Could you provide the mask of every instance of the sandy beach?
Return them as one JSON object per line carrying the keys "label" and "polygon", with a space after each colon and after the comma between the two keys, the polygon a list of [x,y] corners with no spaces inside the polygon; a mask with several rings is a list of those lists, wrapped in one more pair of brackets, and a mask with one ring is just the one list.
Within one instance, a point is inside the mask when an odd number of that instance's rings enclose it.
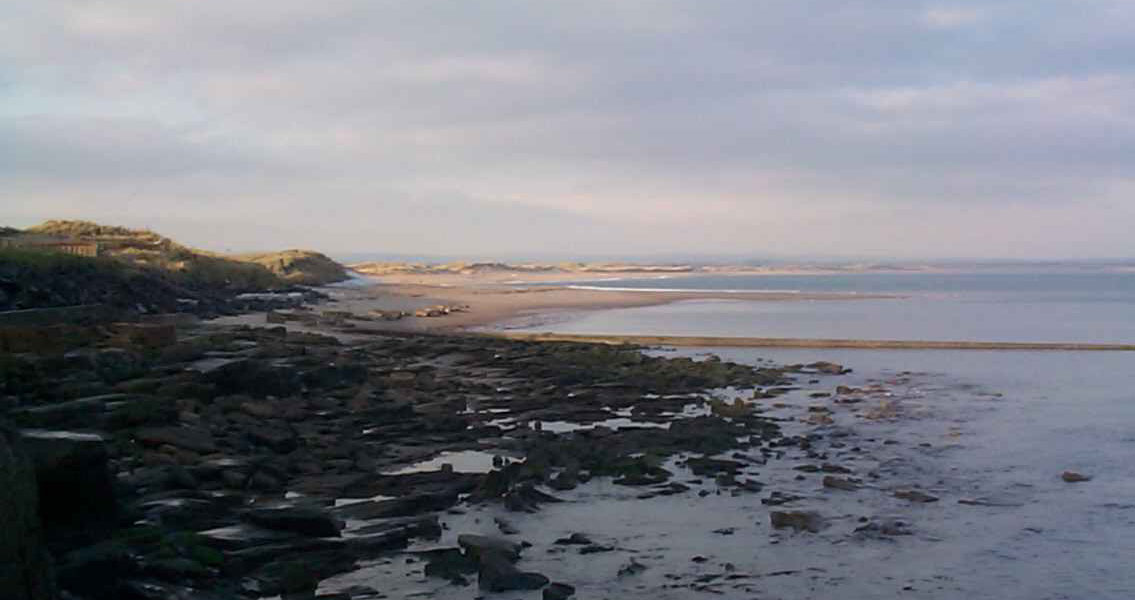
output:
{"label": "sandy beach", "polygon": [[[383,278],[368,286],[364,280],[354,280],[351,285],[322,288],[332,301],[319,307],[315,313],[346,317],[350,328],[361,333],[389,331],[446,333],[474,330],[491,326],[506,328],[511,324],[530,326],[543,320],[581,311],[652,306],[685,301],[722,300],[749,301],[849,301],[892,296],[832,293],[672,291],[667,292],[582,289],[564,286],[530,287],[499,284],[496,274],[483,278],[467,275],[418,276],[417,280],[427,279],[430,283],[408,283],[409,277]],[[264,312],[217,319],[218,324],[250,324],[265,322]],[[394,320],[375,318],[376,313],[405,313],[405,317]],[[413,313],[431,308],[439,309],[437,316],[419,317]]]}

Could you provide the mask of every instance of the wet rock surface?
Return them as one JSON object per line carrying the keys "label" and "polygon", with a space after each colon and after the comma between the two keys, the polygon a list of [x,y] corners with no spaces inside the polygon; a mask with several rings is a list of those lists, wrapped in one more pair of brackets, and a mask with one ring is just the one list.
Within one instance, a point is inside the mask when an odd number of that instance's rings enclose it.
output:
{"label": "wet rock surface", "polygon": [[[102,448],[77,453],[107,473],[105,491],[115,511],[94,520],[110,525],[85,537],[52,536],[62,586],[77,598],[158,597],[263,597],[314,592],[345,598],[375,597],[375,588],[396,596],[407,578],[419,578],[437,594],[534,590],[548,598],[570,597],[579,585],[554,560],[592,565],[607,578],[665,590],[735,593],[754,591],[753,582],[780,573],[745,573],[704,546],[682,551],[682,562],[697,568],[688,573],[660,567],[659,547],[636,547],[635,536],[600,524],[615,497],[627,523],[639,523],[647,536],[655,505],[721,513],[698,534],[723,545],[759,535],[866,544],[918,536],[917,524],[896,525],[880,510],[816,511],[816,501],[889,503],[906,507],[927,505],[937,498],[914,488],[931,484],[874,455],[892,447],[884,437],[868,438],[855,431],[855,423],[888,424],[910,416],[911,408],[890,395],[894,383],[857,383],[820,398],[808,384],[831,391],[849,369],[833,363],[754,367],[709,357],[666,356],[636,348],[421,335],[375,336],[352,342],[279,328],[202,328],[190,331],[169,347],[109,353],[99,347],[78,349],[62,357],[9,357],[20,393],[8,395],[8,417],[30,436],[52,437],[61,450],[95,442]],[[576,515],[569,528],[551,533],[536,526],[550,512]],[[73,494],[57,495],[64,506],[78,506]]]}
{"label": "wet rock surface", "polygon": [[[22,428],[39,478],[40,499],[64,589],[78,598],[190,596],[189,588],[247,597],[312,590],[320,580],[442,533],[436,515],[465,504],[498,506],[507,512],[533,514],[560,500],[556,495],[598,477],[661,495],[689,492],[662,463],[684,453],[700,473],[727,479],[737,474],[739,463],[710,456],[735,448],[741,435],[751,447],[777,436],[777,425],[739,406],[726,417],[713,414],[674,417],[712,388],[728,386],[772,386],[788,383],[785,372],[723,362],[647,356],[637,349],[573,344],[541,344],[468,337],[413,336],[381,337],[349,345],[325,336],[289,333],[282,328],[203,328],[179,333],[176,342],[109,350],[91,343],[60,356],[5,355],[5,372],[20,374],[9,388],[6,417]],[[489,591],[545,588],[548,578],[519,566],[520,542],[469,534],[428,562],[430,574],[458,583],[476,573],[480,587]],[[614,549],[574,538],[581,548]],[[568,587],[549,587],[551,597],[563,597]]]}

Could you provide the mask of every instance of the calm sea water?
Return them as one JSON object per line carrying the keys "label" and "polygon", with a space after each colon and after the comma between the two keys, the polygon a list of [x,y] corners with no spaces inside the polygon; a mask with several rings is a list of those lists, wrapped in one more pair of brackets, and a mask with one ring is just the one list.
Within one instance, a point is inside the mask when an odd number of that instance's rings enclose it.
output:
{"label": "calm sea water", "polygon": [[579,333],[888,339],[1087,342],[1135,342],[1135,273],[1038,272],[1006,273],[722,276],[699,276],[664,279],[581,282],[578,287],[617,289],[836,292],[868,295],[889,293],[895,299],[813,300],[763,302],[719,300],[682,302],[670,305],[569,315],[527,329]]}
{"label": "calm sea water", "polygon": [[[754,363],[763,358],[785,363],[833,360],[855,369],[854,378],[885,378],[911,370],[949,383],[926,392],[925,405],[942,409],[903,426],[910,434],[938,446],[947,427],[962,431],[945,448],[910,466],[916,472],[947,473],[940,482],[943,499],[913,515],[917,526],[933,533],[920,541],[900,540],[887,546],[848,550],[816,561],[815,567],[848,574],[838,587],[801,589],[799,579],[770,582],[768,591],[790,597],[854,597],[977,598],[1135,598],[1135,573],[1129,565],[1135,554],[1135,353],[748,349],[707,349],[729,359]],[[841,301],[754,302],[739,301],[685,302],[663,306],[565,315],[529,326],[528,330],[591,333],[962,340],[1135,342],[1135,273],[1032,272],[1008,273],[710,277],[592,282],[594,287],[821,291],[899,294],[903,298]],[[1011,500],[1004,507],[975,507],[956,504],[959,494],[984,495]],[[888,589],[866,574],[881,574],[886,581],[918,576],[920,583],[911,590]],[[971,402],[955,391],[973,388],[1001,393],[996,402]],[[1087,483],[1066,484],[1059,477],[1065,469],[1092,475]]]}

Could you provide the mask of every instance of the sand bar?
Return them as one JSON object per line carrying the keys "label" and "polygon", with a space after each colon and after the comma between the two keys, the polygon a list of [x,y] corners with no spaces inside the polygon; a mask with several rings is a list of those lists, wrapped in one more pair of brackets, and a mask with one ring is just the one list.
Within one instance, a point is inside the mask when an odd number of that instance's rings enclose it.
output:
{"label": "sand bar", "polygon": [[[732,301],[850,301],[870,299],[899,298],[899,296],[838,293],[683,291],[671,292],[580,289],[566,286],[520,286],[474,283],[459,285],[383,283],[324,289],[336,300],[325,308],[361,315],[370,314],[374,311],[412,311],[431,306],[461,307],[460,309],[440,317],[424,318],[410,317],[395,321],[360,322],[355,325],[360,329],[378,331],[425,332],[454,332],[504,324],[524,320],[526,324],[559,314],[596,310],[653,306],[685,301],[727,300]],[[249,316],[234,318],[248,323]]]}

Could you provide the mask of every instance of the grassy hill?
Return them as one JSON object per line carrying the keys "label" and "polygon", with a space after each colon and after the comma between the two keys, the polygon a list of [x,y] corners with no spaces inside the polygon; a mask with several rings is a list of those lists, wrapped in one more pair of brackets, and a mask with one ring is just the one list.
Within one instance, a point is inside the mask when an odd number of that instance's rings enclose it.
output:
{"label": "grassy hill", "polygon": [[0,309],[94,303],[128,305],[132,298],[145,298],[147,304],[163,308],[175,306],[177,298],[207,297],[285,288],[294,285],[321,285],[347,279],[349,275],[344,267],[319,252],[296,250],[257,255],[231,256],[190,248],[149,230],[137,230],[82,221],[62,221],[52,220],[22,231],[4,228],[0,235],[12,241],[52,238],[99,243],[101,250],[98,258],[79,257],[33,248],[0,248]]}
{"label": "grassy hill", "polygon": [[177,274],[186,285],[220,286],[244,289],[269,289],[286,285],[323,285],[350,278],[345,268],[321,253],[307,250],[287,250],[280,252],[249,255],[225,255],[187,247],[149,230],[135,230],[122,227],[102,225],[86,221],[51,220],[28,229],[27,233],[83,240],[97,241],[103,245],[103,255],[137,266],[156,268]]}
{"label": "grassy hill", "polygon": [[323,285],[348,279],[349,275],[346,268],[323,254],[308,250],[291,249],[273,253],[237,255],[232,258],[264,267],[279,278],[291,284],[306,285]]}

